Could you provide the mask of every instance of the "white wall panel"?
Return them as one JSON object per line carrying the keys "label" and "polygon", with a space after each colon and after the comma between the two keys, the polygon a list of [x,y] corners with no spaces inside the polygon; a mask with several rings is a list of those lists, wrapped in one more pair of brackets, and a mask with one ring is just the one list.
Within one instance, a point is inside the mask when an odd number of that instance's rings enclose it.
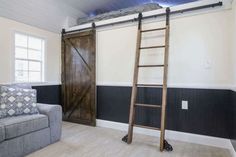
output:
{"label": "white wall panel", "polygon": [[233,69],[234,81],[234,89],[236,92],[236,1],[234,0],[233,7],[233,13],[232,11],[233,17],[233,23],[232,28],[233,26],[232,36],[233,34],[232,38],[233,36],[232,41],[232,47],[233,45],[232,50],[232,65]]}
{"label": "white wall panel", "polygon": [[[222,88],[231,86],[233,81],[232,76],[231,56],[232,22],[232,11],[230,10],[223,11],[186,17],[171,20],[170,45],[169,76],[169,86],[184,86],[197,87],[195,86],[203,87]],[[97,80],[98,84],[131,84],[133,73],[134,59],[137,27],[133,25],[128,25],[123,27],[111,27],[100,30],[97,34]],[[161,77],[155,72],[146,72],[140,81],[147,81],[152,82]],[[145,64],[149,62],[153,63],[155,56],[158,52],[150,51],[152,52],[147,53]],[[159,22],[152,22],[154,23],[145,24],[144,28],[153,28],[162,24]],[[149,41],[144,44],[155,44],[150,42]],[[151,79],[147,79],[149,75]],[[152,37],[155,34],[151,34]]]}

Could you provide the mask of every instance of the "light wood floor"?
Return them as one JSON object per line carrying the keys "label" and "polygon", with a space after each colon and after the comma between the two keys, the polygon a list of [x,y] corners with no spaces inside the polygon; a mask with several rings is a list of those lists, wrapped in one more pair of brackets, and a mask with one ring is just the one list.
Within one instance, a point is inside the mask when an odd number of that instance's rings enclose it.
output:
{"label": "light wood floor", "polygon": [[194,144],[187,143],[176,141],[169,141],[174,148],[174,152],[159,152],[159,144],[158,139],[150,136],[140,135],[135,134],[133,142],[131,145],[126,145],[128,144],[122,142],[121,139],[125,134],[125,132],[104,128],[95,127],[90,127],[71,123],[63,122],[63,129],[62,138],[60,142],[56,143],[34,153],[27,157],[231,157],[228,150],[212,147]]}

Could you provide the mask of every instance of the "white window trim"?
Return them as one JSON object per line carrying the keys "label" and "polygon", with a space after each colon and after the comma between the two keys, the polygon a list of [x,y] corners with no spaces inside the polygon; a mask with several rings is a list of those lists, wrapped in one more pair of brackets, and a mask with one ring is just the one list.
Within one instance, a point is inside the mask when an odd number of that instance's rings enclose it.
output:
{"label": "white window trim", "polygon": [[[25,32],[16,30],[13,30],[12,33],[12,46],[11,65],[11,83],[20,83],[33,85],[35,84],[37,85],[42,84],[46,84],[49,83],[45,81],[46,71],[46,65],[47,61],[46,59],[46,55],[47,39],[44,37]],[[44,48],[42,50],[42,61],[37,60],[25,59],[20,59],[15,58],[15,48],[18,47],[20,48],[20,46],[16,46],[15,43],[15,34],[19,34],[32,37],[38,38],[44,40]],[[40,77],[42,78],[40,82],[19,82],[15,80],[15,61],[16,59],[18,60],[22,60],[33,61],[42,62],[41,67],[42,72],[41,73],[42,76]],[[26,49],[37,50],[31,48],[21,47]]]}

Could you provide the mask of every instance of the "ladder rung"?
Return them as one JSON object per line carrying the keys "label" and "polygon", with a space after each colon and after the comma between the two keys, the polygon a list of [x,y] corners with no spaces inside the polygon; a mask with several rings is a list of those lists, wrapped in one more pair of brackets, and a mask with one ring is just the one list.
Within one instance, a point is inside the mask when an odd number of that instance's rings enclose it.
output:
{"label": "ladder rung", "polygon": [[134,124],[135,127],[137,127],[149,129],[156,130],[160,130],[160,128],[153,127],[140,125]]}
{"label": "ladder rung", "polygon": [[157,105],[145,104],[135,104],[135,106],[147,107],[156,108],[161,108],[161,105]]}
{"label": "ladder rung", "polygon": [[161,84],[135,84],[139,87],[163,87],[163,85]]}
{"label": "ladder rung", "polygon": [[164,67],[164,65],[140,65],[137,67]]}
{"label": "ladder rung", "polygon": [[142,32],[149,32],[154,31],[165,30],[167,28],[165,27],[161,28],[153,29],[145,30],[140,31]]}
{"label": "ladder rung", "polygon": [[148,49],[161,48],[165,48],[167,46],[164,45],[160,45],[162,46],[154,46],[144,47],[140,47],[140,49]]}

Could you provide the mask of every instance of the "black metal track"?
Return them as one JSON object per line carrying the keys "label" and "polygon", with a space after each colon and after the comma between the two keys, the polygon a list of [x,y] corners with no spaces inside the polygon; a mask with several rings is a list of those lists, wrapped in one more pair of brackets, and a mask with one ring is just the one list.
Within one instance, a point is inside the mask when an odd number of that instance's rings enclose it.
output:
{"label": "black metal track", "polygon": [[[223,2],[219,1],[221,2],[205,5],[196,7],[185,9],[174,11],[170,12],[171,15],[175,14],[179,14],[192,11],[199,10],[203,9],[210,8],[218,7],[223,5]],[[111,23],[97,26],[95,27],[97,28],[113,25],[125,23],[131,22],[138,21],[138,18],[134,18],[134,19],[127,20],[116,22]],[[91,28],[87,28],[75,30],[69,31],[66,32],[64,28],[62,31],[62,33],[63,35],[72,33],[86,30],[93,28],[94,28],[94,23],[92,23]],[[166,13],[161,13],[163,14],[158,14],[144,17],[141,19],[147,19],[154,18],[166,15]]]}

